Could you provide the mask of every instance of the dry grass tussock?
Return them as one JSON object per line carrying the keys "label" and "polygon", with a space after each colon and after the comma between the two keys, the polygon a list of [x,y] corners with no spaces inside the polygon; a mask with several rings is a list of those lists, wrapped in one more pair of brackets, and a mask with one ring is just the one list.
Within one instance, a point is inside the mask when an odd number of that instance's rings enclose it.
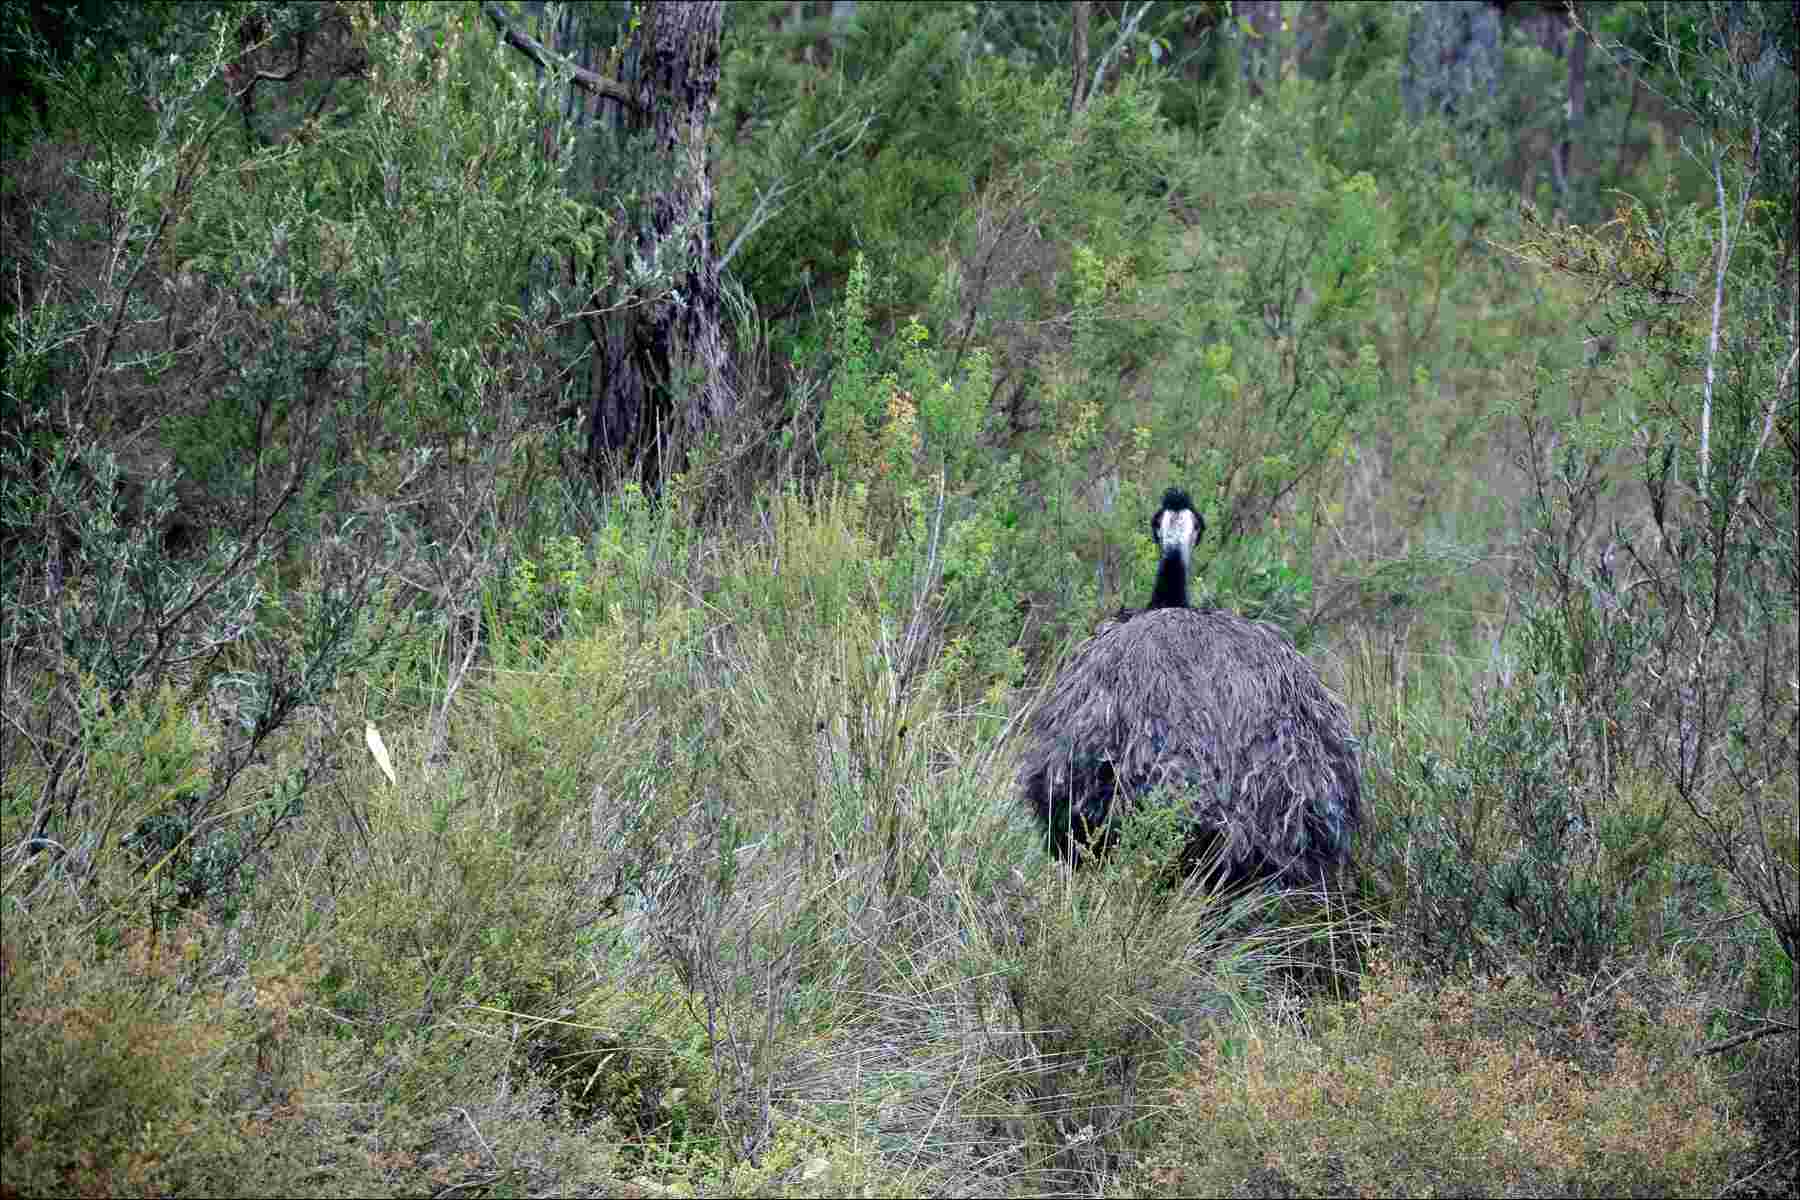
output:
{"label": "dry grass tussock", "polygon": [[1142,1195],[1715,1195],[1731,1186],[1733,1158],[1749,1140],[1718,1071],[1693,1053],[1703,1033],[1699,1012],[1673,995],[1653,1011],[1641,993],[1667,989],[1668,978],[1570,980],[1557,995],[1519,976],[1437,987],[1391,966],[1376,965],[1353,1003],[1318,1006],[1304,1028],[1258,1030],[1243,1040],[1221,1039],[1201,1049],[1191,1069],[1169,1090],[1171,1146],[1141,1166]]}

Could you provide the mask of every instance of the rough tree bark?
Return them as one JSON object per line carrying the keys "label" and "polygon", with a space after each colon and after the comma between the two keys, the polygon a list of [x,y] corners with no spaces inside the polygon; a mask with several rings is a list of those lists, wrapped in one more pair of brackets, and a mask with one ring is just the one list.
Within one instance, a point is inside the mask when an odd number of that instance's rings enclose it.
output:
{"label": "rough tree bark", "polygon": [[1563,133],[1554,152],[1552,165],[1558,204],[1555,220],[1559,224],[1564,220],[1571,202],[1569,194],[1572,181],[1572,148],[1582,136],[1585,119],[1585,81],[1588,39],[1586,30],[1577,24],[1570,35],[1568,54],[1568,84]]}
{"label": "rough tree bark", "polygon": [[680,3],[663,0],[648,6],[634,38],[638,66],[626,115],[627,133],[645,139],[650,153],[667,165],[667,177],[643,209],[634,232],[635,252],[645,261],[678,259],[683,264],[674,293],[590,319],[602,374],[590,413],[588,451],[591,464],[601,470],[634,464],[654,483],[666,462],[678,460],[700,435],[736,412],[736,398],[724,328],[720,275],[710,239],[713,216],[713,192],[707,164],[707,124],[719,84],[722,2]]}
{"label": "rough tree bark", "polygon": [[590,299],[587,329],[596,353],[588,414],[587,457],[593,470],[610,477],[633,471],[652,485],[693,446],[700,435],[735,414],[737,399],[726,340],[719,264],[712,247],[713,193],[707,162],[707,126],[720,81],[721,0],[646,2],[616,79],[574,61],[593,57],[588,47],[560,46],[552,50],[517,27],[506,9],[490,0],[483,9],[506,43],[540,64],[566,70],[572,87],[617,104],[617,134],[660,167],[660,179],[640,203],[623,192],[616,198],[621,220],[612,278],[622,278],[628,260],[673,267],[673,287],[659,285],[653,294],[622,293],[610,282]]}

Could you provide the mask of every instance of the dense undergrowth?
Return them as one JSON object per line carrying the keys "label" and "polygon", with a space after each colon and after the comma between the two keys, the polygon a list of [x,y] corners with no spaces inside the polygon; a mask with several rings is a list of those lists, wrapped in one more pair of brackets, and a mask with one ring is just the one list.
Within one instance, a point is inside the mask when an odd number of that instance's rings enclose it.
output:
{"label": "dense undergrowth", "polygon": [[[569,415],[588,371],[556,261],[604,273],[610,215],[545,145],[538,86],[471,20],[395,5],[156,11],[148,33],[87,13],[86,56],[6,30],[45,107],[6,115],[0,749],[0,1192],[10,1195],[1792,1194],[1796,917],[1793,306],[1791,38],[1743,70],[1696,25],[1669,44],[1708,85],[1712,142],[1662,93],[1656,135],[1612,168],[1632,194],[1602,232],[1533,220],[1473,168],[1468,128],[1401,119],[1398,9],[1345,17],[1333,53],[1256,100],[1229,92],[1182,109],[1155,71],[1126,72],[1071,119],[1062,76],[1015,53],[971,54],[954,7],[872,5],[809,75],[756,13],[727,30],[720,222],[743,228],[739,357],[748,411],[658,488],[594,482]],[[1103,865],[1071,875],[1050,858],[1015,795],[1016,733],[1041,685],[1096,615],[1146,594],[1153,565],[1141,522],[1165,483],[1188,485],[1209,522],[1196,580],[1205,599],[1277,622],[1314,656],[1359,723],[1369,811],[1350,886],[1327,905],[1207,894],[1167,871],[1173,829],[1146,815]],[[867,114],[855,149],[770,216],[755,205],[795,162],[814,172],[844,113]],[[253,119],[225,88],[302,41],[312,65]],[[1636,93],[1614,88],[1600,114],[1627,130]],[[669,264],[636,264],[641,295],[672,287]],[[1515,46],[1515,80],[1547,78],[1546,57]]]}

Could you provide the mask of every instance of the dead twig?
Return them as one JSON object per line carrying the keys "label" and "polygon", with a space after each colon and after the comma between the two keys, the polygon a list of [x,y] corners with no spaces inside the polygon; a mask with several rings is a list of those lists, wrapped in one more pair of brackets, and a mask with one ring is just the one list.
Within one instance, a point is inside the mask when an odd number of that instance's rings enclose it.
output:
{"label": "dead twig", "polygon": [[1698,1048],[1694,1053],[1696,1057],[1723,1052],[1767,1036],[1785,1033],[1800,1033],[1800,1024],[1768,1021],[1759,1028],[1743,1032],[1728,1038]]}

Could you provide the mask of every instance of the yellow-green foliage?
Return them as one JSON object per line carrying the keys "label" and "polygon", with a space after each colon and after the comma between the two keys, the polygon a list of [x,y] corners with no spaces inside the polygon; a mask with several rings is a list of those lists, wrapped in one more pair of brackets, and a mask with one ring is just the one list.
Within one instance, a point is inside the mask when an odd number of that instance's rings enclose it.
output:
{"label": "yellow-green foliage", "polygon": [[[1512,196],[1470,180],[1444,128],[1397,119],[1407,7],[1304,6],[1320,54],[1361,65],[1329,80],[1319,57],[1177,132],[1158,97],[1216,82],[1192,28],[1069,108],[1066,6],[865,4],[854,22],[727,20],[714,249],[735,244],[732,341],[741,412],[657,488],[591,481],[579,445],[588,375],[571,297],[610,324],[674,301],[680,254],[616,279],[621,171],[593,171],[590,140],[546,124],[545,88],[478,7],[290,5],[259,24],[222,12],[198,52],[134,57],[129,85],[77,48],[50,127],[84,134],[0,152],[35,218],[3,273],[24,280],[0,432],[0,702],[0,1195],[328,1195],[1719,1194],[1751,1104],[1765,1143],[1741,1174],[1791,1166],[1792,1037],[1693,1051],[1793,1014],[1796,968],[1755,879],[1789,881],[1798,863],[1791,747],[1741,761],[1739,731],[1791,729],[1792,588],[1716,644],[1718,671],[1774,681],[1759,717],[1725,695],[1702,820],[1649,766],[1666,739],[1632,672],[1600,672],[1618,606],[1584,582],[1560,606],[1566,643],[1527,671],[1504,664],[1523,609],[1506,493],[1526,418],[1558,427],[1558,460],[1617,453],[1634,490],[1574,524],[1578,486],[1550,507],[1571,553],[1643,523],[1641,453],[1693,430],[1712,307],[1681,280],[1725,262],[1730,278],[1712,431],[1714,490],[1787,529],[1793,457],[1763,414],[1789,352],[1779,279],[1782,196],[1751,196],[1743,245],[1718,254],[1715,208],[1628,203],[1606,229],[1517,228]],[[1016,798],[1016,687],[1113,603],[1141,603],[1156,561],[1142,522],[1164,485],[1186,485],[1209,520],[1195,590],[1343,649],[1373,797],[1357,850],[1373,928],[1267,902],[1217,903],[1169,870],[1179,823],[1150,812],[1095,870],[1055,864]],[[1665,515],[1755,549],[1749,515],[1694,525],[1699,462],[1681,457]],[[234,99],[224,75],[304,62],[292,85]],[[1615,148],[1676,135],[1632,93]],[[1580,306],[1587,283],[1639,297],[1612,322]],[[380,723],[393,781],[363,751],[364,719]],[[158,614],[160,665],[124,652]],[[1361,964],[1376,936],[1386,952],[1436,976]],[[1605,165],[1578,154],[1570,183],[1594,193]],[[180,48],[206,15],[157,23]],[[305,460],[290,508],[265,502]],[[1777,53],[1749,74],[1791,88]],[[1762,164],[1789,154],[1770,125]]]}
{"label": "yellow-green foliage", "polygon": [[1653,1013],[1621,987],[1591,989],[1579,979],[1554,996],[1515,976],[1434,986],[1378,963],[1357,1001],[1318,1009],[1316,1037],[1264,1027],[1244,1042],[1201,1049],[1198,1062],[1168,1093],[1173,1115],[1164,1131],[1166,1147],[1129,1184],[1136,1195],[1224,1194],[1247,1176],[1263,1177],[1290,1194],[1380,1195],[1717,1194],[1729,1178],[1728,1159],[1747,1142],[1729,1095],[1705,1059],[1692,1055],[1701,1031],[1699,1012],[1674,1004]]}
{"label": "yellow-green foliage", "polygon": [[944,677],[959,692],[997,694],[1021,672],[1020,621],[1009,572],[1019,546],[1015,512],[1020,470],[1017,458],[996,463],[981,438],[995,393],[992,361],[986,349],[950,355],[916,314],[904,322],[880,358],[871,348],[868,267],[859,256],[849,280],[835,330],[840,353],[824,418],[825,456],[853,500],[852,528],[866,532],[870,544],[856,548],[875,585],[869,598],[892,622],[914,624],[924,646],[947,648]]}
{"label": "yellow-green foliage", "polygon": [[[79,745],[74,748],[80,772],[63,780],[65,790],[78,780],[73,801],[92,818],[89,827],[99,835],[91,854],[96,862],[106,861],[142,820],[204,791],[216,735],[186,707],[171,686],[149,695],[133,693],[117,700],[90,680],[82,680],[73,705],[80,724]],[[28,820],[34,813],[28,801],[45,784],[41,767],[22,753],[6,764],[5,792],[11,799],[0,807],[0,838],[10,845],[29,834]],[[55,856],[39,855],[30,870],[51,869],[60,863]]]}
{"label": "yellow-green foliage", "polygon": [[[596,806],[636,804],[637,796],[619,792],[654,764],[658,738],[680,723],[685,706],[678,667],[686,644],[687,610],[669,608],[648,627],[645,643],[621,625],[557,644],[540,667],[494,670],[483,688],[478,717],[453,725],[461,751],[454,766],[399,789],[373,788],[368,803],[368,833],[351,846],[377,868],[333,908],[333,939],[345,953],[336,992],[344,1015],[360,1023],[365,1037],[381,1037],[384,1024],[447,1001],[506,1006],[570,970],[579,948],[577,929],[596,937],[611,927],[573,903],[569,890],[583,881],[558,854],[582,833]],[[670,794],[667,803],[643,810],[641,836],[652,837],[679,808],[680,794]],[[395,757],[418,762],[420,746],[404,733],[395,735]]]}
{"label": "yellow-green foliage", "polygon": [[[200,896],[232,897],[245,877],[241,818],[247,808],[211,794],[219,729],[170,686],[117,697],[85,677],[68,689],[69,718],[77,727],[44,744],[61,742],[62,764],[52,769],[35,754],[18,753],[8,759],[0,811],[0,835],[12,846],[40,836],[35,853],[20,855],[8,884],[14,896],[42,896],[61,888],[94,889],[89,897],[136,920],[149,920],[175,899],[185,904]],[[268,778],[258,763],[239,777],[254,787]],[[283,738],[270,740],[270,761],[278,761]]]}
{"label": "yellow-green foliage", "polygon": [[867,612],[876,598],[872,570],[873,547],[863,528],[863,504],[842,489],[809,502],[789,488],[768,500],[771,536],[766,543],[746,546],[732,556],[731,568],[720,577],[718,597],[709,599],[710,614],[731,619],[734,625],[754,624],[771,634],[801,644],[811,641],[818,630],[833,627],[853,612]]}
{"label": "yellow-green foliage", "polygon": [[89,778],[101,794],[121,800],[130,797],[150,812],[204,783],[213,737],[178,700],[171,688],[149,697],[133,695],[122,702],[111,702],[95,688],[84,688],[84,739],[87,743]]}
{"label": "yellow-green foliage", "polygon": [[921,483],[935,481],[961,491],[976,469],[990,465],[976,443],[993,390],[990,354],[979,348],[964,361],[946,359],[941,346],[934,346],[931,331],[916,314],[907,318],[880,353],[874,350],[870,326],[870,269],[859,254],[850,274],[834,331],[840,355],[824,420],[826,459],[847,482],[884,485],[890,496],[898,496]]}
{"label": "yellow-green foliage", "polygon": [[[1331,929],[1231,909],[1173,886],[1159,841],[1176,832],[1146,821],[1101,869],[1068,877],[1052,868],[1013,802],[1007,743],[946,704],[946,662],[923,654],[882,606],[861,504],[840,492],[808,501],[791,489],[765,498],[760,536],[709,547],[702,581],[494,663],[459,692],[437,762],[428,722],[382,721],[400,782],[391,786],[355,743],[338,793],[274,850],[236,931],[193,917],[154,938],[147,919],[35,906],[5,922],[4,1122],[0,1150],[24,1194],[492,1190],[831,1195],[1095,1188],[1139,1162],[1116,1186],[1168,1194],[1214,1191],[1273,1170],[1299,1191],[1552,1191],[1715,1191],[1736,1138],[1718,1082],[1690,1054],[1698,1016],[1674,1001],[1653,1010],[1580,985],[1555,998],[1520,980],[1434,992],[1395,971],[1370,976],[1359,1005],[1320,1008],[1308,1034],[1263,1015],[1288,960]],[[108,729],[100,779],[136,773],[181,788],[206,741],[167,712]],[[1630,792],[1617,871],[1657,861],[1654,792]],[[114,895],[134,896],[135,858],[110,866]],[[44,877],[36,864],[7,877],[9,889]]]}

